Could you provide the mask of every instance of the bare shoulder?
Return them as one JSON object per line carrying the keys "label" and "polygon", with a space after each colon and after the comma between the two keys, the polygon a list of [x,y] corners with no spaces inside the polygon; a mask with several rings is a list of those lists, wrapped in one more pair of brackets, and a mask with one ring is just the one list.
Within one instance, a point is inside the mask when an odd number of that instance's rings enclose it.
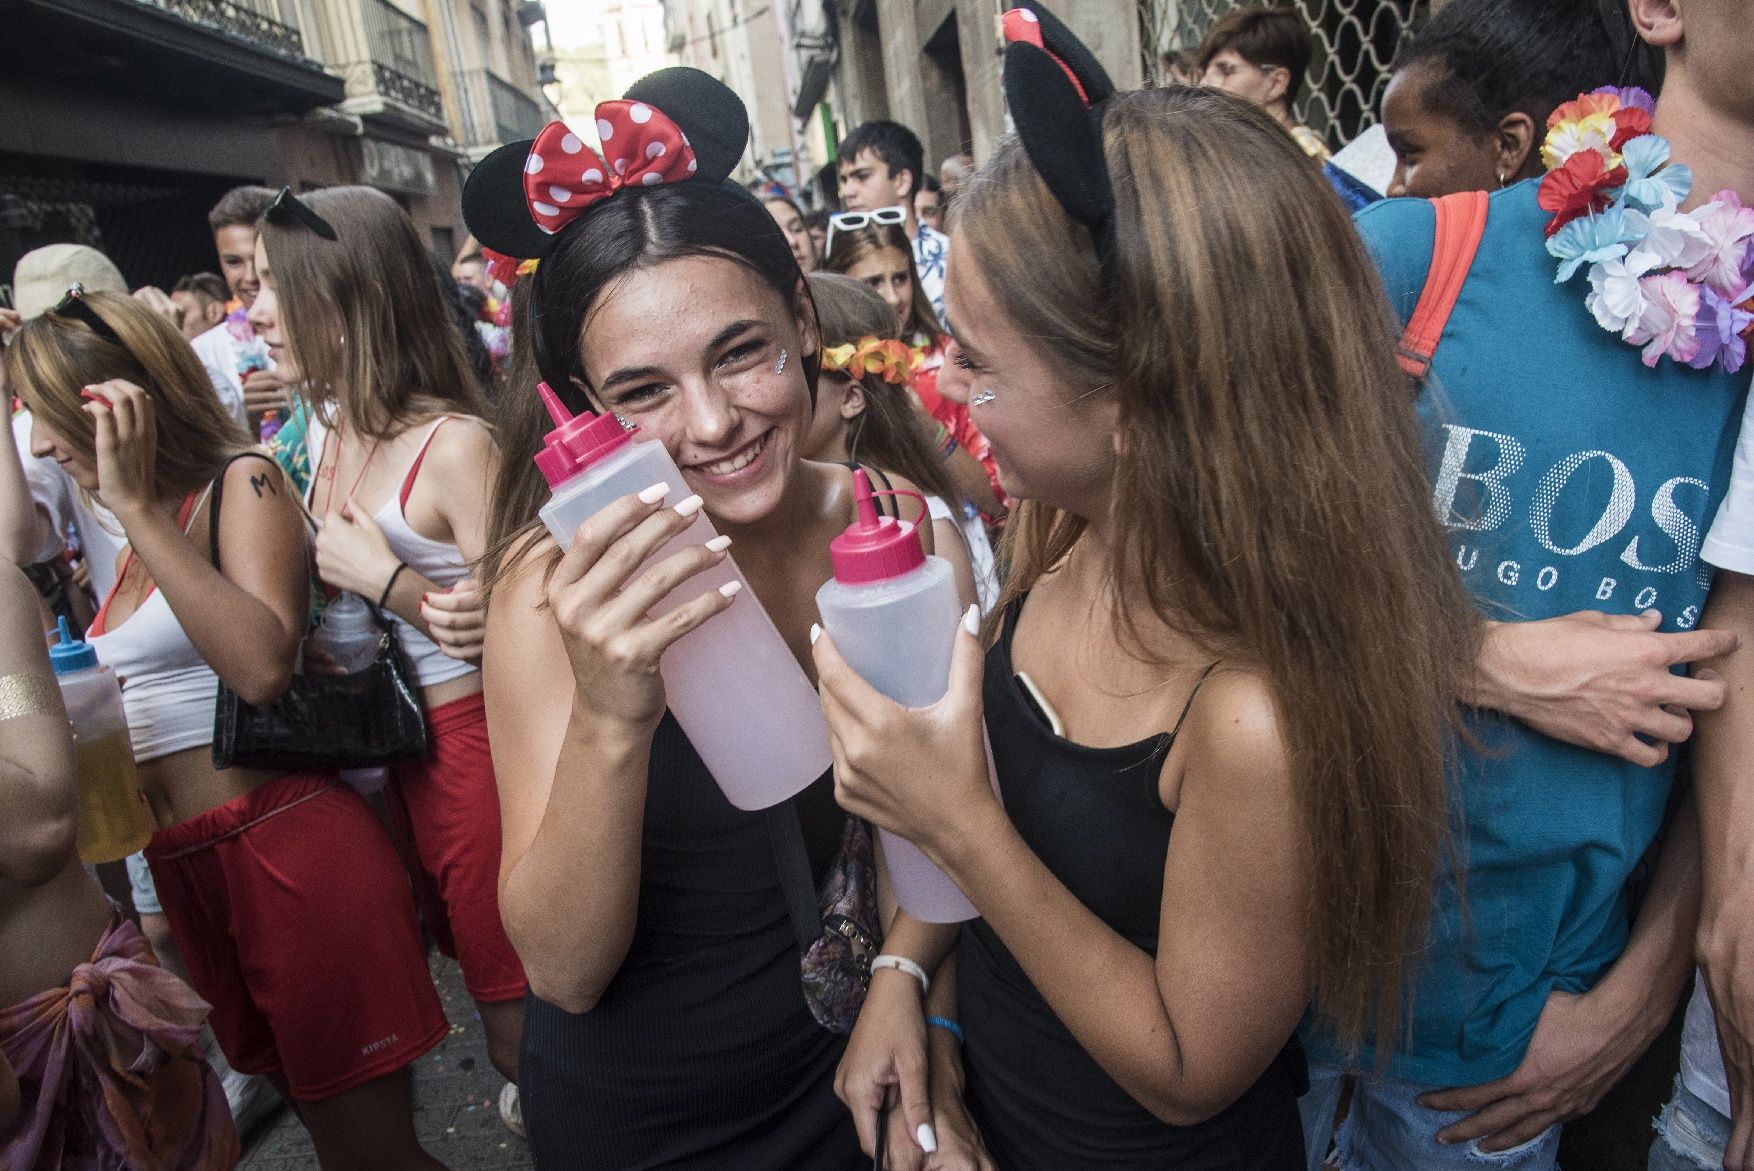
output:
{"label": "bare shoulder", "polygon": [[1207,678],[1196,694],[1172,755],[1181,759],[1183,801],[1209,784],[1221,786],[1227,800],[1244,804],[1289,802],[1293,797],[1288,736],[1277,697],[1267,679],[1251,667],[1221,664]]}
{"label": "bare shoulder", "polygon": [[224,473],[224,487],[227,498],[285,496],[288,490],[283,470],[273,458],[264,452],[250,450],[230,462]]}
{"label": "bare shoulder", "polygon": [[490,424],[475,416],[461,415],[452,417],[434,433],[426,459],[439,468],[462,471],[478,469],[483,462],[493,458],[497,451],[495,436]]}
{"label": "bare shoulder", "polygon": [[[530,540],[513,548],[504,561],[492,589],[488,605],[488,621],[508,630],[528,629],[532,619],[547,610],[547,579],[556,562],[559,547],[545,532],[531,536]],[[544,624],[553,626],[544,613]]]}

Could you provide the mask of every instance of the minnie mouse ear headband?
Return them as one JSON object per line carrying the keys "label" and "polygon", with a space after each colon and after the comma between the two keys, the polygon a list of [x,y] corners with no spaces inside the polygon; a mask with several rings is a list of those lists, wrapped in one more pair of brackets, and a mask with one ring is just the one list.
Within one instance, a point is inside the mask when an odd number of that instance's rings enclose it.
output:
{"label": "minnie mouse ear headband", "polygon": [[470,174],[462,198],[465,223],[486,249],[520,261],[542,259],[553,251],[565,229],[598,203],[621,189],[692,181],[723,182],[735,170],[748,142],[746,107],[731,89],[706,73],[684,66],[657,71],[635,83],[622,99],[600,103],[594,112],[603,155],[590,149],[560,121],[550,122],[535,139],[506,144],[486,157]]}
{"label": "minnie mouse ear headband", "polygon": [[1015,5],[1002,18],[1007,45],[1003,73],[1006,98],[1024,151],[1064,211],[1090,230],[1106,286],[1112,295],[1118,288],[1115,260],[1114,197],[1102,148],[1102,111],[1116,89],[1103,67],[1069,29],[1044,8]]}

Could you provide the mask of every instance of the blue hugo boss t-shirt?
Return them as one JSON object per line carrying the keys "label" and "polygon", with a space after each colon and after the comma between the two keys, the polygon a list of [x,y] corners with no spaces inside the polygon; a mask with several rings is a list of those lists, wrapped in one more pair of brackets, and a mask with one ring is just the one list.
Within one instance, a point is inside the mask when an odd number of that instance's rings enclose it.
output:
{"label": "blue hugo boss t-shirt", "polygon": [[[1668,361],[1646,369],[1638,350],[1598,326],[1585,306],[1586,280],[1554,284],[1556,262],[1546,253],[1535,179],[1493,194],[1484,238],[1436,354],[1430,383],[1420,399],[1435,506],[1468,589],[1487,618],[1524,622],[1589,609],[1624,615],[1658,608],[1666,631],[1690,630],[1698,621],[1711,576],[1697,553],[1726,485],[1749,377],[1696,370]],[[1623,884],[1661,826],[1673,764],[1650,769],[1558,742],[1508,718],[1479,712],[1480,750],[1461,749],[1457,782],[1467,907],[1459,907],[1453,880],[1444,881],[1411,1008],[1412,1041],[1388,1063],[1388,1076],[1419,1083],[1465,1086],[1506,1076],[1519,1065],[1550,990],[1581,992],[1593,986],[1624,948],[1629,929]],[[1427,200],[1394,199],[1370,206],[1355,217],[1402,322],[1419,300],[1434,244],[1435,214]]]}

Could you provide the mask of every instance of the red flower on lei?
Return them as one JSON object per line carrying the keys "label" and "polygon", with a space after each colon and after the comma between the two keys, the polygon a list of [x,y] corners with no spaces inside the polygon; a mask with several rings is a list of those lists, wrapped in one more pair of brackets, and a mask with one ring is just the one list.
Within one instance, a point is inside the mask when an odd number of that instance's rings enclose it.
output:
{"label": "red flower on lei", "polygon": [[1555,128],[1562,122],[1570,120],[1580,121],[1590,115],[1601,113],[1614,114],[1622,107],[1618,95],[1606,93],[1589,93],[1562,104],[1550,114],[1547,125],[1549,129]]}
{"label": "red flower on lei", "polygon": [[1568,157],[1562,166],[1548,173],[1539,186],[1537,204],[1554,215],[1544,231],[1549,239],[1568,223],[1585,215],[1607,208],[1612,203],[1607,193],[1624,185],[1628,179],[1627,169],[1622,165],[1609,169],[1600,153],[1594,150],[1581,150]]}
{"label": "red flower on lei", "polygon": [[1624,107],[1614,111],[1612,116],[1616,127],[1616,131],[1611,141],[1611,148],[1618,153],[1625,144],[1635,138],[1650,133],[1652,125],[1651,115],[1644,110],[1634,107]]}

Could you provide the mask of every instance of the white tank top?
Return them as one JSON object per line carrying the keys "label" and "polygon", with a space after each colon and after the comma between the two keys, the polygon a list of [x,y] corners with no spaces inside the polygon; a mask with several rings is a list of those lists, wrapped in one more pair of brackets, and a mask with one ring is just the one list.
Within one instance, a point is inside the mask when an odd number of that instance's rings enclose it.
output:
{"label": "white tank top", "polygon": [[[411,569],[445,590],[465,578],[469,571],[457,545],[428,539],[410,528],[404,509],[427,451],[438,428],[457,416],[445,415],[436,420],[428,430],[397,491],[372,517],[382,530],[391,550]],[[477,670],[474,665],[449,657],[421,631],[386,609],[382,612],[392,626],[418,686],[427,687],[458,678]],[[307,506],[311,506],[320,477],[321,462],[327,455],[331,429],[324,420],[313,416],[307,429],[307,449],[316,455],[307,495]]]}
{"label": "white tank top", "polygon": [[[117,627],[87,637],[100,661],[113,669],[121,680],[124,707],[135,760],[141,763],[212,742],[218,679],[193,645],[164,596],[155,586],[138,608]],[[193,505],[184,526],[185,535],[206,496],[205,492]],[[99,619],[107,613],[108,597]]]}

